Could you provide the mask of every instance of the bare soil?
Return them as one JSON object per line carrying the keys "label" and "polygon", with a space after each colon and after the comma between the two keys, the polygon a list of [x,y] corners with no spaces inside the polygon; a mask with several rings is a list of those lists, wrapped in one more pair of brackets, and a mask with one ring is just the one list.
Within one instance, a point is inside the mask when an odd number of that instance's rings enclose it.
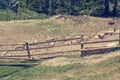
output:
{"label": "bare soil", "polygon": [[[120,24],[119,22],[120,20],[116,18],[114,21],[115,21],[115,25],[113,26],[109,25],[108,22],[112,19],[108,18],[100,18],[88,16],[73,16],[61,15],[57,15],[45,20],[24,20],[10,21],[6,21],[0,22],[0,44],[19,44],[27,42],[30,43],[35,42],[39,42],[47,40],[49,38],[63,39],[67,36],[70,36],[71,38],[75,36],[80,36],[78,35],[84,34],[87,38],[88,40],[93,41],[99,40],[101,39],[97,39],[93,38],[98,34],[101,34],[107,31],[112,31],[114,26],[117,30],[118,32],[120,29]],[[46,52],[63,51],[75,49],[79,49],[80,48],[79,44],[78,46],[66,47],[58,48],[60,49],[54,48],[56,49],[43,50],[33,51],[32,53],[36,54],[40,54]],[[118,38],[118,34],[116,35],[108,36],[104,39],[107,40],[112,39],[116,39]],[[10,56],[9,52],[2,52],[2,54],[9,54]],[[15,55],[16,53],[17,52],[13,52]],[[22,53],[24,54],[26,54],[26,52]],[[98,45],[93,45],[96,46],[100,46]],[[17,54],[22,54],[20,53],[18,53],[18,51]],[[0,48],[3,49],[3,47]],[[15,47],[11,48],[14,49],[14,48]]]}
{"label": "bare soil", "polygon": [[[6,21],[0,22],[0,43],[6,44],[9,43],[17,43],[32,42],[36,40],[39,41],[43,41],[50,37],[60,38],[64,38],[64,36],[74,36],[82,34],[84,34],[88,37],[90,38],[95,36],[97,34],[106,30],[108,30],[112,28],[113,26],[110,26],[108,23],[109,19],[107,18],[99,18],[88,16],[77,16],[79,17],[71,16],[67,16],[57,15],[59,16],[54,16],[48,19],[44,20],[30,20]],[[120,20],[118,19],[116,19],[116,22],[114,26],[117,28],[118,31],[120,29],[119,24],[120,26],[119,22]],[[81,22],[77,24],[76,22]]]}

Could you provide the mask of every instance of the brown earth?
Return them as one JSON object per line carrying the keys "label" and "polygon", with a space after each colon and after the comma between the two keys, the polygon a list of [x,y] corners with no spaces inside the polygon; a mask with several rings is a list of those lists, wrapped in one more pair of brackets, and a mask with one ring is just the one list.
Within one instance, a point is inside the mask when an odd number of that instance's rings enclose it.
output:
{"label": "brown earth", "polygon": [[[48,19],[44,20],[30,20],[10,21],[6,21],[0,22],[0,43],[4,44],[11,43],[17,43],[32,42],[37,40],[38,41],[43,41],[48,38],[51,37],[60,38],[64,38],[64,36],[68,36],[69,35],[73,36],[81,34],[85,34],[88,37],[92,37],[96,35],[98,33],[102,31],[104,31],[110,29],[111,25],[110,27],[108,24],[109,19],[107,18],[99,18],[88,16],[80,16],[76,17],[72,16],[64,16],[60,15],[58,16],[54,16]],[[120,29],[119,25],[119,20],[116,20],[116,22],[115,27],[118,29],[116,30]]]}
{"label": "brown earth", "polygon": [[[27,20],[9,21],[1,21],[0,24],[0,44],[16,44],[28,42],[28,43],[44,41],[49,38],[53,38],[62,39],[66,37],[66,36],[75,37],[73,36],[78,36],[82,34],[84,34],[87,38],[88,39],[93,41],[99,40],[94,38],[97,34],[99,34],[104,33],[107,29],[107,31],[110,30],[110,31],[113,30],[112,26],[110,26],[107,22],[111,20],[107,18],[100,18],[88,16],[77,16],[79,17],[74,16],[58,15],[45,20]],[[80,48],[79,45],[77,46],[68,47],[64,47],[57,49],[56,48],[54,49],[33,51],[32,53],[37,53],[37,54],[45,52],[54,52],[55,50],[60,51],[64,51],[74,49],[78,49]],[[118,32],[119,29],[120,31],[120,26],[119,19],[115,19],[115,25],[114,25]],[[118,35],[112,35],[114,36],[109,36],[105,39],[114,39],[118,38]],[[8,52],[2,52],[6,54],[7,53],[8,55]],[[1,49],[3,48],[5,47],[1,47]],[[24,52],[25,54],[27,53],[25,52]],[[13,47],[12,49],[14,49]],[[16,52],[15,53],[16,55]]]}

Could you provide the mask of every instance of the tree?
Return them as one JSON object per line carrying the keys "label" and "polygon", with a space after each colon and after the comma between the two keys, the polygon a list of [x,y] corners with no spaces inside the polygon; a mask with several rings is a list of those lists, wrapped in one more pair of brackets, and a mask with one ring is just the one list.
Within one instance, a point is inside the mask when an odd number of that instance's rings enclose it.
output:
{"label": "tree", "polygon": [[[18,12],[18,9],[20,5],[20,10],[25,9],[31,10],[36,12],[40,14],[42,13],[43,15],[43,13],[47,15],[52,15],[61,14],[76,15],[87,14],[99,16],[103,16],[103,13],[106,17],[112,14],[113,16],[117,16],[119,13],[118,8],[119,10],[118,6],[119,0],[0,0],[0,9],[10,9],[14,11],[14,12]],[[112,11],[110,6],[113,6],[113,10]]]}
{"label": "tree", "polygon": [[43,3],[44,4],[43,9],[43,13],[49,15],[50,12],[49,9],[50,4],[49,6],[49,0],[44,0]]}
{"label": "tree", "polygon": [[49,15],[52,15],[52,0],[49,0]]}
{"label": "tree", "polygon": [[17,13],[18,13],[19,3],[19,1],[17,0],[0,0],[0,8],[3,9],[10,9]]}
{"label": "tree", "polygon": [[118,0],[114,0],[113,12],[113,16],[117,16],[118,14]]}
{"label": "tree", "polygon": [[104,16],[109,16],[109,0],[105,0],[105,7],[104,12]]}

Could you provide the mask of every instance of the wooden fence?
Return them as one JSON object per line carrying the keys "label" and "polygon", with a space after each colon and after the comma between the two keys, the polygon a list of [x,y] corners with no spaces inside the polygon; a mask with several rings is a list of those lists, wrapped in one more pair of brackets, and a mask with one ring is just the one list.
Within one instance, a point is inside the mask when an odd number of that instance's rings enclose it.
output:
{"label": "wooden fence", "polygon": [[[59,54],[74,52],[80,52],[80,55],[83,56],[89,55],[95,53],[102,53],[112,51],[117,49],[120,48],[120,39],[108,40],[97,41],[91,42],[81,42],[81,38],[79,37],[77,38],[63,39],[48,41],[34,43],[30,43],[26,42],[25,44],[12,44],[2,45],[1,43],[0,48],[0,55],[1,55],[0,59],[7,58],[5,57],[11,58],[9,57],[14,57],[18,58],[19,57],[32,58],[32,56],[45,56]],[[55,50],[46,52],[42,51],[43,52],[39,51],[38,52],[36,55],[35,52],[36,51],[32,52],[34,50],[47,50],[55,48],[67,47],[67,46],[71,47],[76,45],[80,47],[78,49],[70,50],[72,49],[65,51],[67,50],[61,51],[53,51]],[[108,43],[114,42],[118,42],[119,45],[118,46],[116,45],[117,46],[107,47],[103,46],[99,47],[93,46],[95,47],[86,47],[86,45],[94,45],[106,43],[110,42]],[[19,45],[24,45],[24,48],[21,47],[17,49],[14,48]],[[71,44],[64,44],[64,42],[66,42],[69,41],[71,42]],[[52,45],[52,46],[48,44],[52,43],[53,41],[55,44],[56,45]],[[73,43],[72,43],[73,42],[71,41],[77,41]]]}
{"label": "wooden fence", "polygon": [[[101,41],[87,42],[82,42],[81,45],[81,56],[84,56],[94,54],[103,54],[104,53],[113,51],[118,50],[120,49],[120,39],[115,39],[113,40],[105,40]],[[99,47],[92,47],[88,48],[84,47],[85,45],[90,44],[94,45],[103,44],[104,42],[104,45]],[[108,47],[106,43],[110,44],[109,43],[111,44],[112,42],[114,45],[109,46]],[[114,44],[116,41],[117,44]]]}
{"label": "wooden fence", "polygon": [[[27,42],[23,44],[0,44],[0,59],[6,59],[7,58],[12,59],[14,56],[15,59],[20,57],[24,58],[22,57],[27,58],[25,57],[31,58],[31,56],[37,56],[50,55],[59,54],[69,52],[73,52],[78,50],[66,51],[62,51],[51,53],[53,52],[44,52],[46,53],[42,52],[42,54],[40,51],[40,54],[35,54],[31,52],[34,50],[48,49],[52,48],[57,47],[55,48],[60,47],[67,46],[78,45],[78,43],[76,43],[68,45],[63,45],[65,44],[61,45],[57,45],[51,46],[48,44],[53,42],[56,43],[62,42],[61,43],[68,41],[76,40],[80,40],[81,37],[79,37],[77,38],[63,39],[48,41],[46,41],[34,43],[29,43]],[[23,47],[24,44],[24,49]],[[19,48],[16,48],[17,47]]]}

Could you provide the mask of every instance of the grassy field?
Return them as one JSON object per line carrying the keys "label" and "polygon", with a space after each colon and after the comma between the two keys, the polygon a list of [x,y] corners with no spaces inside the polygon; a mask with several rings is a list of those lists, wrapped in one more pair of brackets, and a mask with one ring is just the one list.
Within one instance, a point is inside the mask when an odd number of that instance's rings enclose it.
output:
{"label": "grassy field", "polygon": [[[51,37],[60,38],[60,39],[65,37],[66,36],[73,36],[73,37],[77,35],[84,34],[88,37],[94,37],[97,33],[101,31],[107,30],[111,27],[108,24],[108,19],[106,18],[101,18],[89,17],[88,15],[87,19],[89,19],[86,23],[86,17],[82,17],[78,22],[82,21],[82,23],[76,24],[76,21],[74,21],[70,18],[66,19],[61,18],[57,18],[60,16],[53,16],[53,17],[43,20],[21,20],[1,21],[0,24],[0,42],[3,43],[17,43],[32,42],[36,40],[38,41],[42,41],[46,40],[46,39]],[[118,21],[115,25],[118,31],[120,29],[119,26],[120,25]],[[24,36],[26,37],[23,37]]]}
{"label": "grassy field", "polygon": [[[95,55],[83,57],[83,58],[79,56],[79,52],[77,53],[73,53],[69,55],[62,55],[62,56],[51,59],[41,61],[37,61],[34,63],[39,63],[39,65],[38,66],[30,67],[14,67],[0,66],[0,80],[120,80],[120,56],[119,51],[115,51],[117,52],[112,52],[107,54]],[[8,44],[29,42],[30,43],[36,41],[44,41],[48,38],[54,37],[55,38],[63,38],[66,36],[74,36],[82,34],[85,34],[89,39],[93,37],[98,33],[105,30],[108,30],[110,26],[108,26],[108,19],[106,18],[100,18],[92,17],[88,16],[87,18],[85,17],[80,18],[80,20],[76,23],[73,19],[69,18],[65,19],[63,16],[62,18],[58,16],[53,16],[53,17],[43,20],[21,20],[1,21],[0,24],[0,43],[3,44]],[[16,61],[0,60],[0,63],[22,63],[25,61]],[[120,26],[119,22],[116,22],[115,27],[116,25],[117,30],[119,30],[120,29],[119,24]],[[61,50],[68,50],[65,48],[61,48]],[[79,48],[79,46],[75,47],[74,48],[74,49]],[[114,40],[114,35],[113,37],[109,37]],[[27,62],[31,63],[30,61]],[[71,49],[70,46],[69,49]]]}
{"label": "grassy field", "polygon": [[[115,56],[112,56],[116,54],[112,53],[110,54],[96,55],[84,57],[85,58],[81,58],[77,55],[65,55],[51,60],[43,61],[39,61],[35,63],[39,63],[39,65],[34,67],[1,67],[0,65],[0,80],[34,80],[119,80],[120,78],[120,54]],[[120,52],[116,52],[117,55]],[[101,60],[98,59],[102,59],[103,60]],[[100,60],[99,61],[98,61],[96,60]],[[105,55],[105,59],[104,57]]]}
{"label": "grassy field", "polygon": [[0,21],[4,21],[17,20],[23,20],[36,19],[43,19],[47,18],[47,16],[42,14],[39,14],[33,11],[31,11],[27,9],[20,8],[20,12],[22,12],[18,14],[9,9],[7,10],[0,10]]}

